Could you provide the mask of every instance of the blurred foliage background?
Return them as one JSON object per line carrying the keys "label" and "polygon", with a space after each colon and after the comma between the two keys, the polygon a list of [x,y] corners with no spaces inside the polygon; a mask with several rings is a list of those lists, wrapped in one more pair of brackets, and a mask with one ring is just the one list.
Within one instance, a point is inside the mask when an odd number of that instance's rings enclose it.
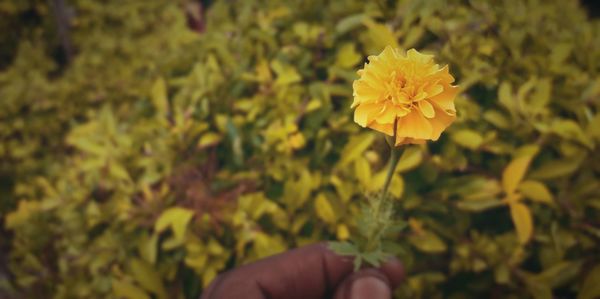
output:
{"label": "blurred foliage background", "polygon": [[[385,176],[386,148],[383,137],[352,122],[352,81],[367,55],[377,54],[387,45],[435,54],[440,63],[449,65],[464,93],[457,99],[458,120],[436,143],[408,147],[395,174],[391,190],[411,228],[397,235],[396,253],[406,264],[410,277],[397,294],[398,298],[600,298],[600,25],[577,1],[507,0],[450,0],[222,1],[11,0],[0,2],[0,268],[0,298],[196,298],[217,273],[287,249],[322,240],[344,240],[356,229],[355,216],[366,195],[379,189]],[[509,193],[523,197],[515,222],[533,220],[533,238],[528,242],[519,242],[513,221],[515,210],[502,200]],[[506,169],[510,162],[525,156],[531,161]]]}

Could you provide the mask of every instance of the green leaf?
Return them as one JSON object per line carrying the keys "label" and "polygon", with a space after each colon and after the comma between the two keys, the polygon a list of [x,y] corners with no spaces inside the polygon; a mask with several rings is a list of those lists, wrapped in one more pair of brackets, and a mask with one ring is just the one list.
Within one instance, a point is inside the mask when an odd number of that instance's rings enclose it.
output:
{"label": "green leaf", "polygon": [[230,142],[233,153],[233,160],[236,166],[242,165],[244,158],[244,152],[242,146],[242,139],[239,133],[238,129],[234,123],[231,118],[226,118],[226,130],[229,142]]}
{"label": "green leaf", "polygon": [[355,272],[359,270],[362,266],[363,260],[362,255],[359,255],[355,257],[353,261],[354,269]]}
{"label": "green leaf", "polygon": [[375,267],[379,267],[381,264],[388,256],[382,252],[378,250],[379,251],[375,251],[362,254],[363,259],[372,266]]}
{"label": "green leaf", "polygon": [[355,245],[349,242],[342,242],[332,241],[328,243],[328,247],[334,252],[339,255],[346,256],[355,256],[359,254],[359,250],[358,249]]}
{"label": "green leaf", "polygon": [[383,233],[385,235],[392,235],[397,234],[404,230],[408,225],[408,223],[402,220],[397,220],[387,227]]}

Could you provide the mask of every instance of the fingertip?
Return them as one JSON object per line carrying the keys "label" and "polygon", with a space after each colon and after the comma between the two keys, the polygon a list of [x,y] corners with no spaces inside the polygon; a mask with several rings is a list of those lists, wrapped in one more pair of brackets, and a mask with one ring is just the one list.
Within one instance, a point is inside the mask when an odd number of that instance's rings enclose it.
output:
{"label": "fingertip", "polygon": [[394,257],[392,257],[385,263],[378,268],[385,274],[389,281],[390,285],[393,289],[397,288],[405,279],[406,276],[404,267],[401,261]]}
{"label": "fingertip", "polygon": [[[375,299],[384,298],[389,298],[392,291],[391,283],[386,273],[385,273],[379,268],[364,268],[350,275],[339,285],[333,298],[338,299],[344,299],[367,298]],[[369,293],[372,296],[364,296]]]}

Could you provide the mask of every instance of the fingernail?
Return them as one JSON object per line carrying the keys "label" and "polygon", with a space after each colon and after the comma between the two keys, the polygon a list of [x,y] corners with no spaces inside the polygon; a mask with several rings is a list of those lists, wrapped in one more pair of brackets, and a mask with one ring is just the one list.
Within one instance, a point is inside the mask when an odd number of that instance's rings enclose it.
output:
{"label": "fingernail", "polygon": [[377,278],[368,276],[359,278],[353,282],[351,287],[350,294],[350,299],[391,299],[391,291],[388,285],[384,282]]}

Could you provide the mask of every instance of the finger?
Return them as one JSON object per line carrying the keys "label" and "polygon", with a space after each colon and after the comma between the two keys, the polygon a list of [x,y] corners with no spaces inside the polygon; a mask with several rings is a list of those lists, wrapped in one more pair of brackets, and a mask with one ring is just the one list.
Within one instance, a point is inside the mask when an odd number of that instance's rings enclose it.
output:
{"label": "finger", "polygon": [[374,268],[364,269],[352,274],[342,282],[336,291],[334,299],[360,299],[364,298],[379,299],[391,299],[392,291],[400,285],[404,281],[405,277],[404,269],[399,260],[393,258],[378,268]]}
{"label": "finger", "polygon": [[329,297],[343,279],[353,271],[351,259],[338,256],[331,252],[323,242],[300,248],[259,261],[220,275],[209,287],[201,299],[245,298],[253,299],[266,298],[275,299],[280,298],[303,299],[322,298]]}

